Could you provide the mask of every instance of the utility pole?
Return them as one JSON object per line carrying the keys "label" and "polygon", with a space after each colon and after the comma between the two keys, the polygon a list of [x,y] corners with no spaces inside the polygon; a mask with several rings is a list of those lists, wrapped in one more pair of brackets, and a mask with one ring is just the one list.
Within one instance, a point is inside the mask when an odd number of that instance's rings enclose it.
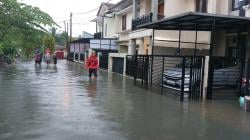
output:
{"label": "utility pole", "polygon": [[65,39],[66,45],[65,43],[67,50],[68,48],[68,35],[67,28],[66,21],[64,21],[64,25],[65,31],[64,30],[65,34]]}
{"label": "utility pole", "polygon": [[68,34],[67,33],[67,28],[66,21],[64,21],[64,25],[65,31],[64,30],[65,34],[65,39],[67,43]]}
{"label": "utility pole", "polygon": [[70,43],[72,40],[72,11],[70,14]]}

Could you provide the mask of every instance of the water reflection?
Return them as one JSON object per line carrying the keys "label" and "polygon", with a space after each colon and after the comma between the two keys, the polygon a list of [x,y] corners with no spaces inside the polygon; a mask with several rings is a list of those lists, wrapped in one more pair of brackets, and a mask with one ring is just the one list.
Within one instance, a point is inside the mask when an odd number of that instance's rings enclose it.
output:
{"label": "water reflection", "polygon": [[87,90],[86,89],[87,93],[87,96],[90,97],[95,98],[96,97],[97,87],[97,81],[95,80],[89,80],[88,84],[86,88]]}

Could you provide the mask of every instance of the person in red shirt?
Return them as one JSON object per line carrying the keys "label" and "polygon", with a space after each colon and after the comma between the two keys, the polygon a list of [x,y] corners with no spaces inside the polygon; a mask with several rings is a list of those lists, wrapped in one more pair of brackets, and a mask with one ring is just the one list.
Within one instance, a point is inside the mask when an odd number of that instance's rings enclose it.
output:
{"label": "person in red shirt", "polygon": [[87,66],[88,70],[89,68],[89,78],[91,79],[93,73],[94,75],[94,77],[97,78],[97,69],[99,68],[99,64],[98,59],[95,52],[92,52],[91,56],[87,59],[87,64],[86,62]]}

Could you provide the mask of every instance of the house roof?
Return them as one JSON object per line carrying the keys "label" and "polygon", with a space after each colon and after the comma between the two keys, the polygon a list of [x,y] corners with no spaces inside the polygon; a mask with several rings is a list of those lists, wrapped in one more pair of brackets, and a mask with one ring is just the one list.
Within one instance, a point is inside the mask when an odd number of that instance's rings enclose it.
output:
{"label": "house roof", "polygon": [[100,14],[101,10],[103,7],[104,5],[107,9],[107,10],[113,7],[115,4],[109,3],[101,3],[101,7],[100,5],[99,9],[97,13],[97,16]]}
{"label": "house roof", "polygon": [[212,14],[206,13],[191,12],[187,12],[182,14],[166,18],[163,19],[156,22],[154,22],[138,26],[138,28],[143,28],[161,30],[190,30],[207,31],[211,31],[213,25],[215,25],[215,29],[218,30],[239,29],[243,27],[248,28],[246,27],[250,25],[250,18],[246,17],[233,16],[227,15]]}
{"label": "house roof", "polygon": [[119,11],[124,9],[132,5],[133,3],[133,1],[131,0],[122,0],[116,4],[112,7],[109,9],[112,11]]}

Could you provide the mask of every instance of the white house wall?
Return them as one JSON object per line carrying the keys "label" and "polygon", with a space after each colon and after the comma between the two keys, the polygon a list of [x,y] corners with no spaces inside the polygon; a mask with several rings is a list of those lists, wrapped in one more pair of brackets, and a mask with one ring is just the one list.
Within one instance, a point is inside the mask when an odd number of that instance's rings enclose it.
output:
{"label": "white house wall", "polygon": [[165,7],[164,9],[165,13],[165,17],[169,17],[177,15],[183,13],[190,11],[196,10],[194,8],[195,2],[194,4],[194,0],[165,0]]}
{"label": "white house wall", "polygon": [[140,16],[149,14],[151,11],[151,7],[152,3],[151,5],[151,0],[140,0]]}
{"label": "white house wall", "polygon": [[[104,23],[104,29],[105,29],[103,33],[104,34],[104,38],[117,38],[116,30],[115,26],[116,27],[115,17],[111,17],[113,18],[105,18]],[[107,24],[107,29],[106,27]]]}

